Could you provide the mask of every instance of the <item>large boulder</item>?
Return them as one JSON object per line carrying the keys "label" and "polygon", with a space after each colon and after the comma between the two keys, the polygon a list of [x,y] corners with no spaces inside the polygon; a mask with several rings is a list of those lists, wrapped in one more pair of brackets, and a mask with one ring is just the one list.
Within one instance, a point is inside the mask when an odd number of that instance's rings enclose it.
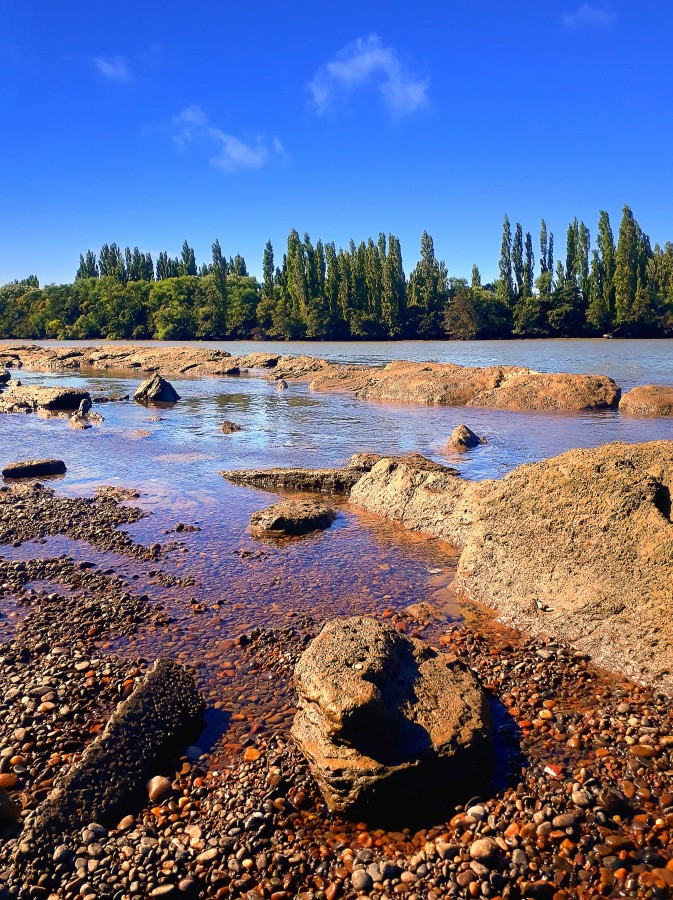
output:
{"label": "large boulder", "polygon": [[469,668],[454,656],[443,655],[422,642],[399,633],[391,625],[363,616],[329,622],[301,656],[295,671],[298,707],[291,734],[307,760],[331,811],[372,820],[410,821],[440,812],[446,803],[470,796],[470,792],[489,782],[492,748],[490,708],[482,688]]}
{"label": "large boulder", "polygon": [[134,393],[134,400],[141,403],[174,403],[181,399],[171,384],[158,373],[145,381],[138,387]]}
{"label": "large boulder", "polygon": [[619,405],[619,412],[637,416],[673,416],[673,387],[658,385],[645,385],[633,389],[622,396]]}
{"label": "large boulder", "polygon": [[673,695],[673,524],[671,516],[673,481],[673,440],[630,445],[617,442],[588,450],[572,450],[552,459],[519,467],[500,481],[483,486],[484,495],[473,509],[473,523],[466,532],[454,588],[498,610],[502,618],[518,627],[559,638],[590,654],[597,663],[653,685]]}
{"label": "large boulder", "polygon": [[6,368],[0,367],[0,386],[7,384],[11,379],[11,374]]}
{"label": "large boulder", "polygon": [[16,462],[8,464],[2,469],[2,477],[9,480],[14,479],[33,478],[66,474],[66,464],[62,460],[48,459],[32,460]]}
{"label": "large boulder", "polygon": [[336,513],[324,504],[315,500],[306,499],[304,500],[286,500],[280,501],[265,509],[254,513],[251,518],[251,534],[256,537],[273,537],[299,535],[329,528],[336,517]]}

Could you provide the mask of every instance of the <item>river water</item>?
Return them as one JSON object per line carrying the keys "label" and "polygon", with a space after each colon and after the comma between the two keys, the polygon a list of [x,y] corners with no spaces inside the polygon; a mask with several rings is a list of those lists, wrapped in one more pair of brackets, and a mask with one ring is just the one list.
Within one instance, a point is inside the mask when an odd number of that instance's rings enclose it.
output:
{"label": "river water", "polygon": [[[152,514],[127,530],[145,545],[176,538],[165,533],[182,522],[202,530],[176,535],[185,548],[172,554],[169,569],[196,578],[195,587],[162,589],[141,564],[117,559],[117,571],[136,577],[132,585],[164,603],[176,622],[168,635],[141,633],[134,642],[118,644],[148,655],[166,651],[196,666],[211,705],[218,706],[229,691],[230,704],[235,702],[237,654],[229,640],[252,626],[276,625],[297,614],[311,613],[318,621],[337,614],[378,613],[424,599],[443,599],[454,570],[456,554],[436,540],[412,534],[342,505],[335,526],[327,532],[280,544],[259,544],[247,531],[251,513],[275,501],[274,495],[229,484],[218,473],[223,469],[292,465],[315,466],[342,464],[356,451],[391,453],[419,452],[455,466],[465,478],[498,478],[517,465],[548,457],[573,447],[589,447],[616,440],[631,442],[673,437],[673,420],[632,418],[610,411],[576,414],[521,413],[495,410],[427,407],[362,402],[347,394],[313,394],[306,384],[292,384],[284,393],[259,375],[224,378],[170,378],[182,399],[171,408],[149,409],[132,402],[97,404],[105,423],[83,432],[70,430],[67,420],[26,415],[0,415],[0,465],[18,459],[53,457],[64,459],[69,472],[53,486],[68,494],[89,494],[102,483],[137,488],[142,494],[138,504]],[[395,358],[448,361],[471,365],[524,364],[538,370],[605,373],[626,389],[636,384],[673,382],[673,342],[541,341],[537,342],[287,344],[229,343],[216,345],[237,354],[260,350],[315,354],[336,362],[383,363]],[[84,386],[95,393],[132,394],[141,377],[115,373],[40,373],[21,370],[22,382]],[[45,557],[64,553],[110,565],[88,547],[57,539],[4,552]],[[442,450],[451,429],[464,422],[489,442],[463,455],[446,456]],[[220,427],[224,418],[240,424],[242,431],[224,436]],[[283,709],[289,722],[292,710],[285,697]],[[204,606],[196,616],[194,603]]]}

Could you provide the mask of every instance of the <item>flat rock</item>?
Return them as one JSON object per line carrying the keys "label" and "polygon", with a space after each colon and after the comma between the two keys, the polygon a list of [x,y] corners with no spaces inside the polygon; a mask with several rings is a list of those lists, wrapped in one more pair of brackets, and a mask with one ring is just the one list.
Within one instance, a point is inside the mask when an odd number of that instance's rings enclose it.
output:
{"label": "flat rock", "polygon": [[270,536],[302,535],[318,530],[323,530],[330,527],[336,517],[336,513],[322,502],[310,500],[282,500],[263,510],[254,513],[251,519],[251,534],[256,537]]}
{"label": "flat rock", "polygon": [[447,443],[447,448],[461,452],[474,448],[482,444],[486,443],[485,439],[480,437],[466,425],[462,424],[453,429]]}
{"label": "flat rock", "polygon": [[619,412],[637,416],[673,416],[673,387],[658,385],[645,385],[633,389],[622,396],[619,405]]}
{"label": "flat rock", "polygon": [[62,460],[48,459],[36,460],[21,461],[8,464],[2,470],[2,477],[6,479],[12,479],[33,478],[65,474],[67,470],[65,464]]}
{"label": "flat rock", "polygon": [[331,811],[358,817],[409,818],[424,814],[420,798],[428,801],[428,812],[489,781],[492,750],[491,720],[488,702],[474,674],[456,658],[443,655],[422,642],[402,635],[388,624],[364,616],[330,621],[301,656],[294,673],[299,705],[292,728],[292,737],[306,757]]}
{"label": "flat rock", "polygon": [[91,400],[88,391],[78,388],[65,387],[33,386],[22,385],[12,387],[0,397],[0,412],[32,412],[37,410],[58,411],[76,411],[83,400]]}
{"label": "flat rock", "polygon": [[502,618],[520,628],[561,639],[593,657],[595,662],[673,694],[673,616],[673,525],[671,519],[671,491],[673,487],[673,441],[658,441],[633,445],[614,443],[589,450],[573,450],[543,462],[521,466],[500,481],[484,485],[481,499],[472,507],[473,521],[466,533],[454,588],[498,610]]}
{"label": "flat rock", "polygon": [[[564,373],[540,373],[524,367],[507,366],[473,367],[444,363],[423,363],[404,361],[395,361],[381,368],[358,366],[332,366],[325,364],[309,375],[312,389],[320,391],[353,391],[359,399],[452,406],[478,406],[522,410],[580,410],[616,407],[621,391],[613,380],[605,376],[580,375]],[[307,374],[297,378],[306,380]]]}
{"label": "flat rock", "polygon": [[375,453],[357,453],[352,456],[346,466],[341,467],[313,469],[296,467],[249,470],[226,470],[218,473],[232,483],[273,491],[280,490],[325,493],[348,494],[356,483],[380,461],[385,458],[408,462],[418,470],[444,472],[456,475],[457,471],[416,454],[394,458],[385,457]]}
{"label": "flat rock", "polygon": [[134,393],[134,400],[141,403],[174,403],[181,399],[171,384],[159,374],[156,374],[149,379],[145,381],[138,387]]}

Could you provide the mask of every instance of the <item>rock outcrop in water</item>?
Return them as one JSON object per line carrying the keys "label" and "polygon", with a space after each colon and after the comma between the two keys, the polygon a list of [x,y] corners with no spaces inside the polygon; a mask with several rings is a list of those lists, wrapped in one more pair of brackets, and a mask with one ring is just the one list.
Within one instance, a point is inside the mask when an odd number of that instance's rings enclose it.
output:
{"label": "rock outcrop in water", "polygon": [[145,381],[138,387],[134,393],[134,401],[142,403],[174,403],[181,399],[171,384],[158,373],[151,378]]}
{"label": "rock outcrop in water", "polygon": [[14,479],[35,478],[48,476],[61,475],[66,473],[66,465],[62,460],[48,459],[32,460],[11,463],[5,466],[2,470],[2,477],[8,480]]}
{"label": "rock outcrop in water", "polygon": [[519,410],[563,410],[576,411],[617,407],[620,395],[619,387],[607,376],[539,373],[524,367],[507,366],[473,367],[442,363],[427,363],[396,361],[382,367],[329,364],[326,360],[308,356],[282,356],[260,352],[234,358],[225,351],[196,347],[151,346],[41,347],[34,345],[15,345],[0,348],[0,365],[11,367],[27,366],[38,369],[130,369],[138,371],[193,376],[212,376],[235,375],[247,366],[271,371],[269,377],[278,383],[290,380],[309,381],[315,391],[350,391],[360,399],[456,406],[479,406]]}
{"label": "rock outcrop in water", "polygon": [[485,439],[480,437],[466,425],[459,425],[452,431],[447,444],[447,449],[462,452],[476,447],[482,444],[486,443]]}
{"label": "rock outcrop in water", "polygon": [[490,710],[484,694],[474,674],[454,656],[440,654],[421,641],[400,634],[390,625],[364,616],[329,622],[304,652],[294,672],[299,706],[292,728],[292,736],[306,757],[331,811],[373,819],[408,815],[411,808],[420,818],[429,806],[432,814],[451,799],[466,798],[471,790],[489,781],[492,750]]}
{"label": "rock outcrop in water", "polygon": [[416,454],[411,454],[404,457],[386,457],[373,453],[359,453],[353,455],[345,467],[340,467],[313,469],[296,467],[249,470],[223,470],[219,474],[232,483],[272,491],[281,490],[344,494],[350,492],[354,485],[382,459],[405,462],[419,470],[442,472],[456,475],[457,471]]}
{"label": "rock outcrop in water", "polygon": [[633,389],[622,396],[619,405],[619,412],[637,416],[673,416],[673,387],[657,385],[645,385]]}
{"label": "rock outcrop in water", "polygon": [[490,482],[472,482],[458,477],[455,469],[434,463],[431,467],[426,467],[413,457],[396,459],[384,457],[357,481],[351,490],[350,499],[354,505],[398,523],[411,530],[422,531],[461,547],[472,524],[478,499]]}
{"label": "rock outcrop in water", "polygon": [[353,390],[359,399],[447,406],[473,406],[520,410],[566,410],[575,411],[616,407],[621,392],[613,380],[605,376],[542,373],[521,367],[472,367],[443,363],[423,363],[395,361],[380,369],[349,366],[323,366],[311,380],[311,388],[315,390]]}
{"label": "rock outcrop in water", "polygon": [[336,517],[336,513],[322,502],[307,499],[305,500],[288,500],[280,501],[265,509],[254,513],[251,518],[251,532],[254,537],[278,537],[309,534],[308,533],[329,528]]}
{"label": "rock outcrop in water", "polygon": [[82,401],[90,400],[90,395],[88,391],[79,388],[23,385],[11,387],[4,393],[0,395],[0,413],[33,412],[40,410],[59,412],[67,412],[76,411]]}

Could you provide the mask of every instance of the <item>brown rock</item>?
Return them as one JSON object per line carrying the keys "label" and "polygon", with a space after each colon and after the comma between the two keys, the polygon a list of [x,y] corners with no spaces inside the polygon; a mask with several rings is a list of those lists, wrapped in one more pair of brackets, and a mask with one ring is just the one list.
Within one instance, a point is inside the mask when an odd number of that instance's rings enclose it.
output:
{"label": "brown rock", "polygon": [[480,780],[488,780],[492,748],[490,712],[484,693],[472,672],[456,660],[449,664],[448,659],[420,641],[406,637],[387,624],[366,617],[335,620],[327,624],[303,654],[295,670],[298,706],[291,734],[306,758],[331,810],[357,816],[394,816],[394,812],[413,819],[411,810],[423,815],[422,800],[435,807],[470,790]]}
{"label": "brown rock", "polygon": [[485,439],[480,437],[466,425],[459,425],[452,431],[447,444],[447,448],[461,452],[471,449],[480,445],[486,443]]}
{"label": "brown rock", "polygon": [[41,460],[32,460],[10,463],[2,469],[2,477],[8,479],[31,478],[65,474],[67,470],[65,464],[62,460],[46,459]]}
{"label": "brown rock", "polygon": [[647,680],[669,694],[673,693],[673,676],[670,663],[673,652],[673,580],[673,525],[671,521],[671,491],[673,484],[673,441],[661,441],[632,445],[615,443],[588,450],[573,450],[549,460],[520,467],[501,480],[488,485],[476,506],[459,565],[454,587],[495,608],[505,620],[519,627],[561,638],[593,656],[595,661],[637,679]]}
{"label": "brown rock", "polygon": [[282,500],[265,509],[254,513],[251,519],[251,532],[254,537],[269,536],[301,535],[314,531],[329,528],[336,517],[336,513],[322,503],[314,500]]}
{"label": "brown rock", "polygon": [[225,420],[221,425],[221,429],[222,433],[227,434],[237,433],[241,431],[241,426],[233,422]]}
{"label": "brown rock", "polygon": [[356,506],[402,524],[410,530],[423,531],[450,542],[458,548],[462,547],[473,521],[477,501],[490,482],[471,482],[457,477],[457,470],[434,463],[429,468],[419,464],[416,458],[409,458],[382,458],[371,470],[360,478],[351,490],[350,501]]}
{"label": "brown rock", "polygon": [[150,801],[154,803],[161,803],[172,795],[173,791],[173,787],[171,781],[167,778],[163,776],[153,776],[148,783],[148,796]]}
{"label": "brown rock", "polygon": [[0,788],[0,829],[13,825],[20,819],[20,808],[14,802],[5,789]]}
{"label": "brown rock", "polygon": [[657,385],[645,385],[633,389],[622,396],[619,405],[619,412],[637,416],[673,416],[673,387]]}

